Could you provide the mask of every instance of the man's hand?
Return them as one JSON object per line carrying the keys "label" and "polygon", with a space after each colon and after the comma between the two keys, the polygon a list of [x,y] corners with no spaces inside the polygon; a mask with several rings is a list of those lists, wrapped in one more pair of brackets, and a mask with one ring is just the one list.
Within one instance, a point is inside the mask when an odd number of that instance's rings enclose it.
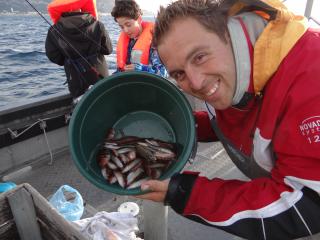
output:
{"label": "man's hand", "polygon": [[124,71],[134,71],[135,69],[135,65],[133,64],[128,64],[130,65],[125,65],[124,67]]}
{"label": "man's hand", "polygon": [[141,184],[141,190],[146,191],[151,191],[147,193],[146,194],[134,196],[141,199],[151,200],[157,202],[163,202],[165,198],[168,188],[169,183],[169,179],[163,181],[155,180],[149,180]]}

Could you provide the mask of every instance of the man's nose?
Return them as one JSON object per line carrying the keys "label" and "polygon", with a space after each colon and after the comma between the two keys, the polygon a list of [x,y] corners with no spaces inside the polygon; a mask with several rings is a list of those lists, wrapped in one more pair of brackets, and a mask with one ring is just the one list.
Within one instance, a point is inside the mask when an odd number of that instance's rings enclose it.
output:
{"label": "man's nose", "polygon": [[202,86],[204,78],[204,76],[200,71],[193,67],[188,67],[188,70],[187,68],[186,72],[188,79],[190,87],[191,88],[194,90],[200,90]]}

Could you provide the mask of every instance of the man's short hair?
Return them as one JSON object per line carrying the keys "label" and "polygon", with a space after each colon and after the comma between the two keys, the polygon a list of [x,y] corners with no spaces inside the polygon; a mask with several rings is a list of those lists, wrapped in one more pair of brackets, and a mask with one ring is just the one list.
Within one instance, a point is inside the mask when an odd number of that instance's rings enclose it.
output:
{"label": "man's short hair", "polygon": [[173,2],[166,7],[160,7],[155,23],[153,39],[153,43],[156,48],[159,45],[162,39],[170,29],[173,22],[177,20],[190,17],[196,20],[204,27],[210,31],[218,35],[222,40],[226,42],[226,34],[228,34],[227,27],[227,23],[228,11],[230,7],[235,1],[233,0],[180,0]]}
{"label": "man's short hair", "polygon": [[115,1],[115,5],[113,8],[111,12],[112,17],[114,17],[115,22],[117,18],[121,17],[125,17],[136,20],[142,15],[142,11],[137,3],[133,0],[117,0]]}

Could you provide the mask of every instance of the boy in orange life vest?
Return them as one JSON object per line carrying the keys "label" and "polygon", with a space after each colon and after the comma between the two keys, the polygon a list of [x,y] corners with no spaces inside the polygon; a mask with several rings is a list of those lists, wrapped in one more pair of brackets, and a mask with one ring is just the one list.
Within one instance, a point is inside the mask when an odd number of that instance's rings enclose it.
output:
{"label": "boy in orange life vest", "polygon": [[136,2],[132,0],[122,0],[120,1],[115,1],[115,5],[111,13],[115,20],[119,25],[122,31],[119,37],[117,47],[117,72],[128,71],[144,71],[157,74],[166,77],[167,75],[167,71],[160,61],[157,52],[151,45],[152,39],[153,23],[142,21],[142,11]]}

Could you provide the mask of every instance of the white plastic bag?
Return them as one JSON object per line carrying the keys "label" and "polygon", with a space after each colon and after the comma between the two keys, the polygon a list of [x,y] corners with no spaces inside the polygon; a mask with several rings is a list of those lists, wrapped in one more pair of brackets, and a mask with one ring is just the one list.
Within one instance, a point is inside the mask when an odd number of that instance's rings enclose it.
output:
{"label": "white plastic bag", "polygon": [[129,213],[112,212],[110,213],[103,211],[96,213],[93,217],[83,219],[78,221],[74,221],[75,226],[88,238],[94,240],[142,240],[137,237],[135,233],[138,232],[138,221],[136,217]]}
{"label": "white plastic bag", "polygon": [[62,185],[50,199],[49,201],[52,206],[57,209],[60,214],[67,220],[71,221],[75,221],[80,219],[83,213],[84,209],[82,196],[80,194],[77,190],[73,188],[68,185]]}

